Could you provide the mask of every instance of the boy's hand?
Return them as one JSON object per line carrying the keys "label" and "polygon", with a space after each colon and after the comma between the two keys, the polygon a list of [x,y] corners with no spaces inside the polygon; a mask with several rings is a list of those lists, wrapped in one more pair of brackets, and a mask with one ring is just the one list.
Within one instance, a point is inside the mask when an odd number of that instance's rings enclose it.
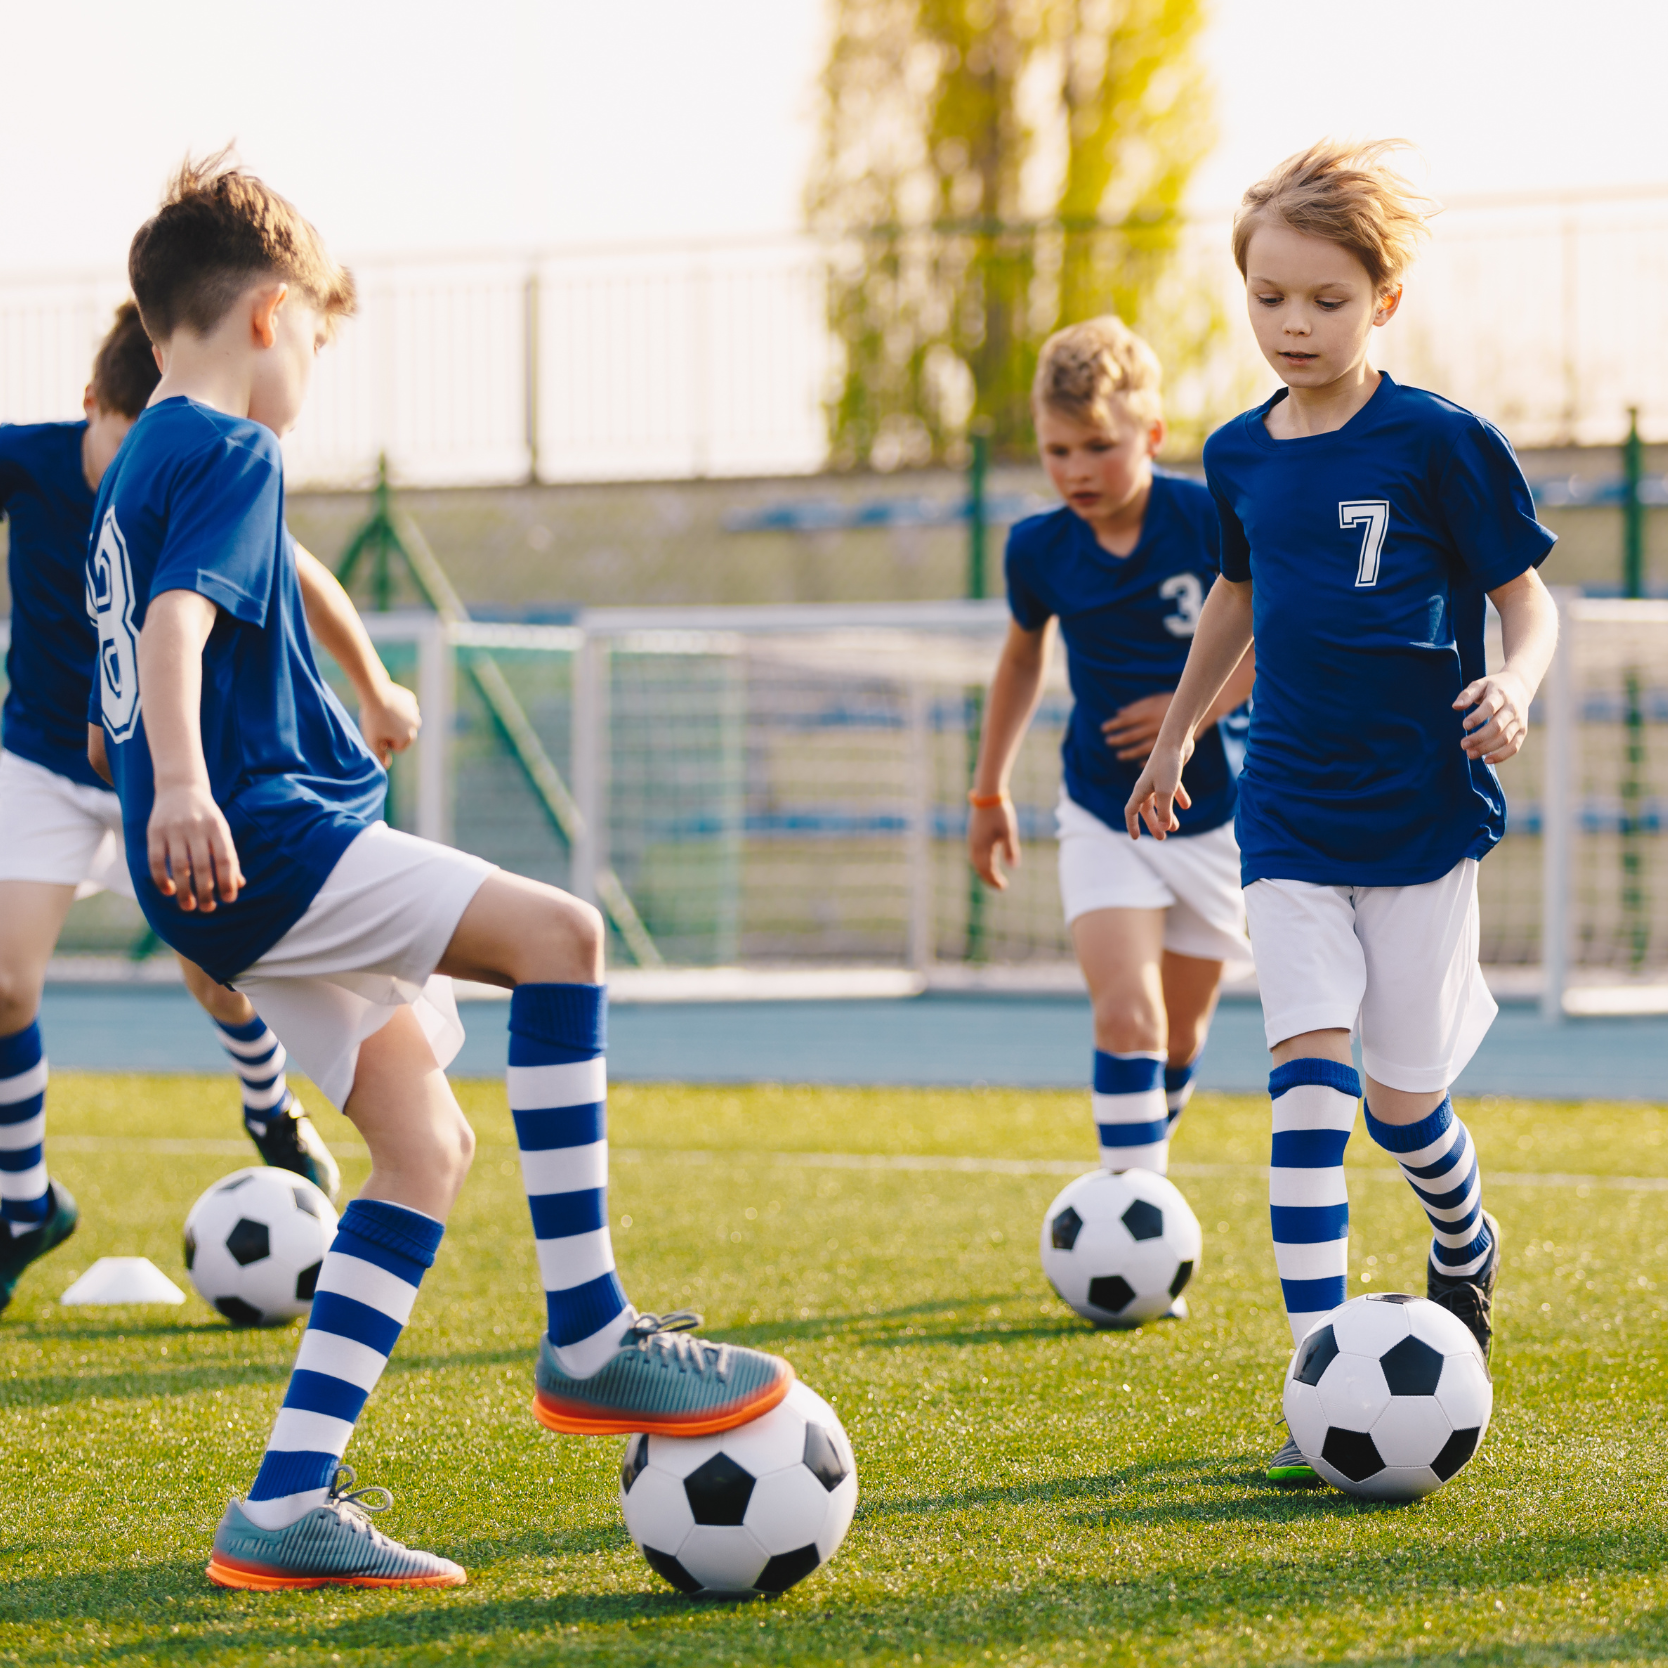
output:
{"label": "boy's hand", "polygon": [[364,739],[379,761],[386,767],[393,753],[405,751],[416,738],[422,722],[416,697],[402,685],[389,680],[375,693],[361,701],[360,724]]}
{"label": "boy's hand", "polygon": [[1126,827],[1132,839],[1139,839],[1143,821],[1154,838],[1161,840],[1180,827],[1173,808],[1176,803],[1185,809],[1191,807],[1191,799],[1181,780],[1184,767],[1193,750],[1193,742],[1190,736],[1180,748],[1168,748],[1151,754],[1126,804],[1125,811]]}
{"label": "boy's hand", "polygon": [[1116,755],[1120,760],[1141,760],[1149,756],[1157,740],[1165,716],[1173,699],[1173,692],[1160,692],[1134,701],[1119,709],[1101,728],[1107,745],[1117,750]]}
{"label": "boy's hand", "polygon": [[1005,795],[1000,805],[986,808],[970,808],[968,842],[970,859],[979,878],[996,890],[1006,890],[1008,883],[1007,876],[998,862],[999,858],[1011,868],[1019,866],[1021,857],[1015,812],[1011,801]]}
{"label": "boy's hand", "polygon": [[157,788],[146,833],[151,879],[164,896],[177,896],[178,907],[185,912],[214,912],[219,902],[233,903],[245,884],[229,828],[205,783]]}
{"label": "boy's hand", "polygon": [[1527,734],[1531,693],[1523,680],[1511,671],[1503,670],[1470,683],[1452,704],[1455,711],[1466,711],[1462,749],[1469,758],[1481,759],[1492,765],[1506,761],[1520,751]]}

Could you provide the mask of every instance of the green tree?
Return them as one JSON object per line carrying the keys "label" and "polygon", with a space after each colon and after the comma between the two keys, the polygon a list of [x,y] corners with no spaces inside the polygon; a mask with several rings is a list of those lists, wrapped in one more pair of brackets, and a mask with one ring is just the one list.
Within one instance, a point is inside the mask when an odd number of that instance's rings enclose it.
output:
{"label": "green tree", "polygon": [[1182,309],[1161,282],[1174,260],[1181,228],[1177,209],[1192,170],[1211,142],[1207,91],[1194,54],[1205,0],[833,0],[834,30],[822,81],[822,134],[807,201],[810,224],[830,239],[829,314],[845,360],[829,408],[831,452],[836,464],[893,467],[956,456],[973,417],[988,420],[998,454],[1018,454],[1030,446],[1028,390],[1040,341],[1061,322],[1114,310],[1151,337],[1173,372],[1203,352],[1217,320],[1194,298]]}

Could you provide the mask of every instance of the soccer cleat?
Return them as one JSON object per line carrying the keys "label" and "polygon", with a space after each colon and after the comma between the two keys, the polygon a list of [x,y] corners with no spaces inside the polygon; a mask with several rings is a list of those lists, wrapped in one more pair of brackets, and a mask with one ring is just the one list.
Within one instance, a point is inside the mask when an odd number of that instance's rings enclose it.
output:
{"label": "soccer cleat", "polygon": [[562,1371],[547,1333],[541,1340],[533,1410],[536,1418],[550,1430],[572,1434],[647,1434],[694,1436],[730,1430],[762,1415],[783,1401],[795,1377],[787,1360],[758,1351],[689,1337],[688,1330],[701,1324],[701,1316],[684,1309],[667,1315],[641,1314],[626,1333],[617,1354],[591,1377],[577,1380]]}
{"label": "soccer cleat", "polygon": [[[452,1561],[393,1542],[374,1527],[369,1515],[392,1506],[391,1493],[380,1486],[349,1493],[355,1477],[352,1467],[340,1466],[325,1502],[281,1530],[264,1530],[250,1521],[237,1500],[230,1503],[217,1528],[206,1575],[220,1587],[265,1591],[315,1588],[328,1585],[367,1587],[445,1587],[466,1584],[466,1572]],[[366,1496],[383,1494],[383,1502],[373,1505]]]}
{"label": "soccer cleat", "polygon": [[263,1122],[252,1122],[246,1117],[246,1127],[264,1162],[302,1176],[320,1188],[334,1204],[339,1194],[341,1177],[338,1164],[299,1102],[293,1100],[288,1110]]}
{"label": "soccer cleat", "polygon": [[1286,1441],[1267,1466],[1266,1475],[1271,1482],[1284,1487],[1303,1487],[1318,1486],[1324,1481],[1304,1457],[1295,1440],[1288,1434]]}
{"label": "soccer cleat", "polygon": [[1474,1335],[1483,1353],[1485,1364],[1489,1362],[1492,1342],[1492,1300],[1500,1262],[1500,1228],[1496,1219],[1485,1210],[1482,1219],[1489,1232],[1491,1243],[1489,1252],[1481,1269],[1469,1276],[1457,1277],[1440,1270],[1433,1257],[1427,1264],[1427,1298],[1443,1307],[1463,1322]]}
{"label": "soccer cleat", "polygon": [[11,1235],[6,1228],[0,1226],[0,1313],[9,1305],[19,1280],[29,1265],[66,1240],[75,1230],[78,1220],[78,1208],[73,1198],[60,1182],[48,1180],[49,1213],[40,1224],[21,1234]]}

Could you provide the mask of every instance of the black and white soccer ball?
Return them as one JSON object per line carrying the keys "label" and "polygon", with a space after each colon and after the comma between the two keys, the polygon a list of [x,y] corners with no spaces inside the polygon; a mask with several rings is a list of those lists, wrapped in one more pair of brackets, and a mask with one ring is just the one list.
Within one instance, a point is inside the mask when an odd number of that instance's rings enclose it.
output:
{"label": "black and white soccer ball", "polygon": [[622,1464],[620,1502],[629,1532],[652,1569],[682,1592],[733,1595],[781,1594],[828,1561],[843,1541],[855,1510],[858,1488],[853,1452],[841,1423],[827,1403],[802,1383],[794,1382],[784,1400],[768,1413],[735,1429],[711,1436],[683,1438],[638,1434],[629,1439]]}
{"label": "black and white soccer ball", "polygon": [[1041,1233],[1042,1268],[1059,1296],[1077,1313],[1100,1327],[1133,1327],[1165,1313],[1193,1276],[1201,1258],[1202,1236],[1197,1219],[1181,1193],[1168,1179],[1146,1170],[1132,1169],[1120,1172],[1095,1171],[1071,1182],[1046,1210]]}
{"label": "black and white soccer ball", "polygon": [[1284,1385],[1283,1408],[1292,1436],[1305,1458],[1325,1480],[1353,1494],[1374,1499],[1407,1500],[1434,1492],[1459,1472],[1480,1447],[1492,1410],[1492,1380],[1483,1354],[1469,1329],[1449,1311],[1424,1298],[1386,1291],[1346,1301],[1309,1330],[1293,1354]]}
{"label": "black and white soccer ball", "polygon": [[240,1170],[211,1186],[192,1207],[184,1227],[184,1263],[196,1291],[235,1326],[280,1326],[309,1311],[323,1258],[337,1232],[337,1216],[327,1196],[309,1180],[280,1168],[256,1166]]}

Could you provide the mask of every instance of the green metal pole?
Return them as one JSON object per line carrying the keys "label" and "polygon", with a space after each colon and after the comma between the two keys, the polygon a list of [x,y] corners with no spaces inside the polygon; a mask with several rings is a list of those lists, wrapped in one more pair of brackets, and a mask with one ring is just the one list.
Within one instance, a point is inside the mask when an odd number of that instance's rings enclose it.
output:
{"label": "green metal pole", "polygon": [[1643,450],[1638,428],[1638,407],[1629,407],[1629,429],[1623,450],[1624,474],[1624,534],[1623,591],[1627,598],[1637,599],[1644,595],[1644,507],[1641,497]]}
{"label": "green metal pole", "polygon": [[[968,493],[968,517],[969,521],[967,595],[972,600],[983,600],[987,594],[987,503],[986,492],[991,424],[988,418],[979,418],[972,425]],[[965,960],[971,963],[985,960],[985,889],[977,874],[969,872]],[[975,774],[982,731],[984,690],[974,686],[965,692],[965,723],[968,740],[967,767],[969,788]]]}

